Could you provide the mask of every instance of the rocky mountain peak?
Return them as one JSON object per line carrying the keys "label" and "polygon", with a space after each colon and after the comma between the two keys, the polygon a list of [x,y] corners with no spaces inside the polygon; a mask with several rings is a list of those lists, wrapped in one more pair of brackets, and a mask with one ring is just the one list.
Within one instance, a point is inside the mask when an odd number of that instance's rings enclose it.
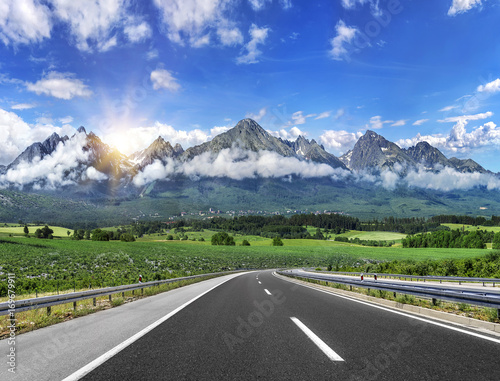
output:
{"label": "rocky mountain peak", "polygon": [[411,165],[415,165],[415,160],[408,155],[395,144],[387,140],[373,131],[368,130],[357,142],[352,150],[340,157],[340,159],[349,169],[356,170],[361,170],[369,168],[377,170],[387,168],[393,168],[396,163],[400,164],[404,166]]}
{"label": "rocky mountain peak", "polygon": [[82,133],[87,134],[86,131],[86,129],[82,126],[80,126],[77,130],[78,133]]}
{"label": "rocky mountain peak", "polygon": [[129,158],[132,162],[136,163],[136,169],[140,170],[148,165],[152,164],[154,161],[158,160],[165,164],[168,158],[175,158],[182,154],[184,151],[181,145],[177,143],[173,148],[171,143],[164,140],[162,136],[158,136],[158,138],[147,148],[145,150],[139,151],[131,155]]}

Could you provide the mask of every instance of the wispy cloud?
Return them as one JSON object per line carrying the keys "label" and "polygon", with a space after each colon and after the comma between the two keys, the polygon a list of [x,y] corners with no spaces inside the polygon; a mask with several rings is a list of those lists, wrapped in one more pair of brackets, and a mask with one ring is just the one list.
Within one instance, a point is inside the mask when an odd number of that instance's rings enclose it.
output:
{"label": "wispy cloud", "polygon": [[396,123],[392,120],[388,120],[382,121],[382,117],[380,116],[375,116],[371,118],[370,117],[369,125],[366,125],[366,128],[376,129],[380,129],[383,128],[384,124],[391,124]]}
{"label": "wispy cloud", "polygon": [[267,107],[263,107],[265,108],[260,109],[258,113],[257,114],[253,113],[248,113],[246,114],[246,118],[249,118],[254,120],[257,122],[259,122],[266,116],[267,112]]}
{"label": "wispy cloud", "polygon": [[253,64],[259,62],[258,57],[263,53],[257,47],[264,44],[268,36],[270,29],[266,27],[259,28],[256,24],[252,24],[250,28],[249,32],[251,39],[245,46],[245,50],[247,51],[247,54],[237,57],[236,62],[239,64]]}
{"label": "wispy cloud", "polygon": [[16,104],[11,106],[11,109],[16,110],[23,110],[35,108],[36,106],[35,104],[27,103],[23,103],[19,104]]}
{"label": "wispy cloud", "polygon": [[425,123],[429,121],[429,119],[421,119],[416,121],[412,124],[415,126],[420,126]]}
{"label": "wispy cloud", "polygon": [[441,112],[447,112],[452,110],[455,109],[459,108],[459,106],[449,105],[451,106],[447,106],[439,110]]}
{"label": "wispy cloud", "polygon": [[396,121],[392,124],[390,125],[393,127],[398,127],[406,125],[406,124],[408,121],[407,119],[404,119]]}

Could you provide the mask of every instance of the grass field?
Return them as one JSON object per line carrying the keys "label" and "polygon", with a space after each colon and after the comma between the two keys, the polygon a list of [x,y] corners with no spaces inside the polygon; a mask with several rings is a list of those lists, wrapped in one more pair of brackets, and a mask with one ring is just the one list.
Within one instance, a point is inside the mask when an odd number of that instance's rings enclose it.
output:
{"label": "grass field", "polygon": [[465,231],[469,231],[482,230],[491,231],[496,232],[494,233],[500,232],[500,227],[498,226],[490,227],[492,226],[474,226],[470,225],[454,224],[443,224],[441,225],[446,226],[453,230],[459,229],[460,230],[464,229]]}
{"label": "grass field", "polygon": [[347,237],[351,239],[358,238],[361,240],[366,240],[387,241],[399,241],[407,236],[406,234],[391,232],[373,231],[357,231],[353,230],[343,234],[339,234],[339,236]]}
{"label": "grass field", "polygon": [[[3,223],[0,226],[0,236],[5,236],[11,234],[13,235],[24,236],[24,226],[20,226],[19,224],[6,224],[10,226],[5,227]],[[66,238],[68,229],[72,234],[72,230],[63,227],[53,226],[48,226],[54,231],[53,236],[56,237],[61,237]],[[29,233],[30,235],[34,235],[35,231],[44,227],[44,225],[28,225]]]}

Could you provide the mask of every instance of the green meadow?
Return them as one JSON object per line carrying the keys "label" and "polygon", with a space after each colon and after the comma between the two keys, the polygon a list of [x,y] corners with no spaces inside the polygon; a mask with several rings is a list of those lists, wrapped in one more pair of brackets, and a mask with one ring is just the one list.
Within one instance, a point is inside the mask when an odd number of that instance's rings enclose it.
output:
{"label": "green meadow", "polygon": [[[400,247],[367,247],[350,243],[307,239],[283,240],[284,246],[272,247],[272,240],[258,236],[234,235],[236,246],[212,246],[210,241],[213,231],[191,232],[184,233],[184,240],[167,240],[169,233],[146,235],[135,242],[71,240],[67,238],[67,229],[62,227],[51,227],[55,232],[54,239],[44,239],[28,238],[24,236],[23,227],[17,226],[0,227],[0,264],[4,277],[9,273],[15,273],[18,294],[33,292],[52,292],[58,290],[103,287],[137,282],[140,274],[146,280],[165,279],[200,273],[206,273],[230,270],[293,267],[326,267],[333,264],[336,268],[348,269],[359,268],[373,262],[402,260],[421,261],[475,258],[492,252],[491,250],[471,249],[404,249]],[[397,239],[404,235],[384,232],[352,232],[346,234],[361,239]],[[251,246],[240,246],[244,239],[248,240]],[[30,235],[39,227],[30,226]],[[0,296],[6,291],[0,288]]]}

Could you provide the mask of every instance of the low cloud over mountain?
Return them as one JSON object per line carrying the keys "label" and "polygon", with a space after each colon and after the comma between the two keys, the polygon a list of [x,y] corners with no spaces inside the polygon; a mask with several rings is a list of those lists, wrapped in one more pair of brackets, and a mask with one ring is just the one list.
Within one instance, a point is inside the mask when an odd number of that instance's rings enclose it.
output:
{"label": "low cloud over mountain", "polygon": [[205,178],[225,178],[236,180],[263,178],[330,178],[335,181],[356,182],[367,182],[392,190],[402,186],[446,191],[482,187],[489,190],[500,189],[500,177],[488,171],[472,160],[448,159],[436,148],[425,142],[419,142],[416,146],[403,149],[372,131],[360,137],[353,149],[339,158],[327,152],[321,144],[300,136],[294,141],[282,140],[271,135],[251,119],[244,119],[233,128],[218,135],[210,141],[184,150],[178,143],[174,146],[160,136],[150,146],[127,157],[104,143],[93,133],[87,134],[83,126],[71,137],[61,137],[55,133],[43,142],[32,144],[7,167],[0,167],[0,187],[7,187],[53,190],[66,186],[79,186],[107,182],[108,188],[134,190],[158,180],[174,180],[184,177],[192,179]]}

